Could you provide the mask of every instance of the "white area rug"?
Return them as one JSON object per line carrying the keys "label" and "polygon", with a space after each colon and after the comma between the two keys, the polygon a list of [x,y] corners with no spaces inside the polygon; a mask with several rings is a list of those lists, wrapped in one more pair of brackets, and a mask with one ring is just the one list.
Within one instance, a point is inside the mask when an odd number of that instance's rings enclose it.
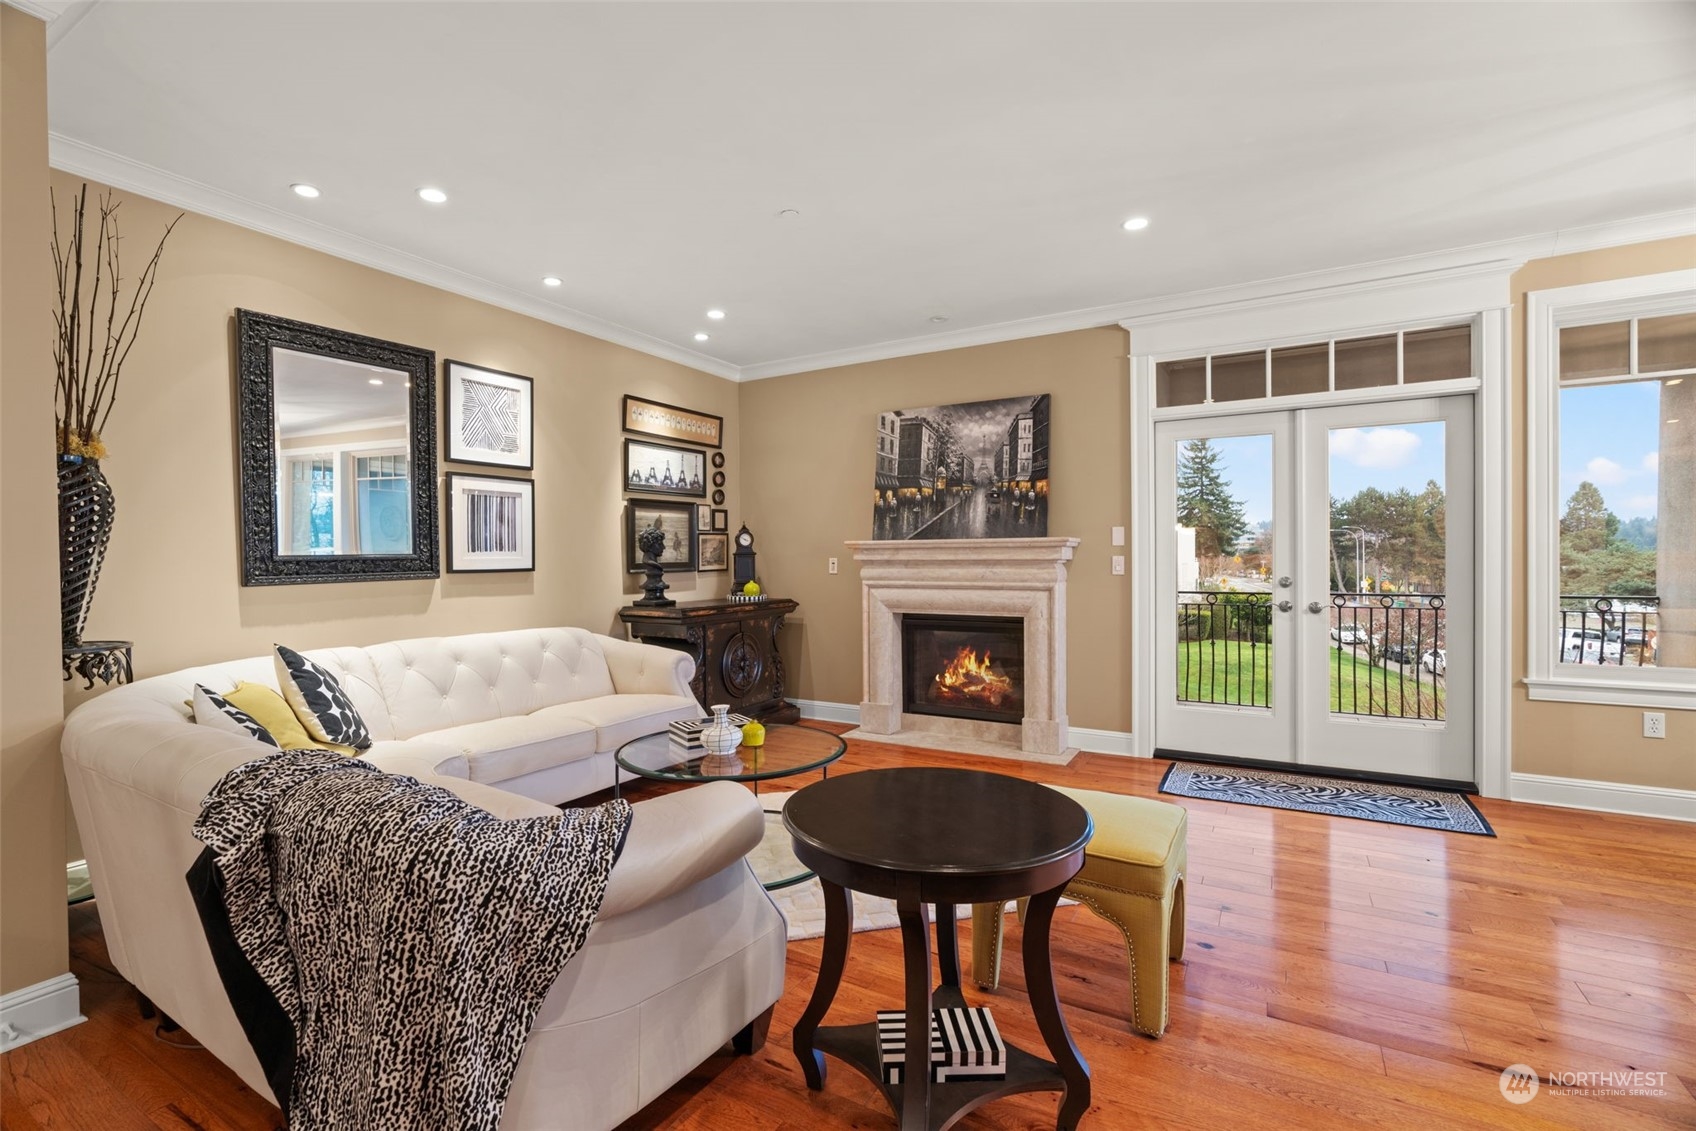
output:
{"label": "white area rug", "polygon": [[[767,814],[766,832],[762,842],[748,857],[756,876],[765,882],[807,871],[793,854],[791,838],[782,822],[782,807],[793,792],[762,792],[757,796]],[[769,892],[786,919],[789,941],[822,937],[826,928],[822,888],[816,878]],[[899,928],[899,919],[894,901],[853,891],[854,932]],[[962,904],[956,907],[956,921],[970,922],[972,906]],[[1074,901],[1062,900],[1062,905],[1071,905]]]}

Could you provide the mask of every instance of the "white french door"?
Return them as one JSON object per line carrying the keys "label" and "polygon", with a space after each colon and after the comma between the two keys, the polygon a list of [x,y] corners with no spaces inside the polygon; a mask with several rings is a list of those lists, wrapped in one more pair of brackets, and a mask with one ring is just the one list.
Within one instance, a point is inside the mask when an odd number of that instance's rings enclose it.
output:
{"label": "white french door", "polygon": [[1460,782],[1474,782],[1474,523],[1472,398],[1454,396],[1166,421],[1156,424],[1156,746],[1166,751]]}

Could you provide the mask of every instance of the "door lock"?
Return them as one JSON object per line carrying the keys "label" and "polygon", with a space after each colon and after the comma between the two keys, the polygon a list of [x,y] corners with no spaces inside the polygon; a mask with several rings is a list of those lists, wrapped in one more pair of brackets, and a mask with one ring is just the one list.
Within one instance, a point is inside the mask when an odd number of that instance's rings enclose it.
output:
{"label": "door lock", "polygon": [[1287,599],[1279,602],[1277,606],[1278,610],[1284,612],[1290,612],[1293,608],[1293,602]]}
{"label": "door lock", "polygon": [[1319,601],[1313,601],[1308,604],[1307,608],[1310,613],[1317,614],[1321,613],[1324,607]]}

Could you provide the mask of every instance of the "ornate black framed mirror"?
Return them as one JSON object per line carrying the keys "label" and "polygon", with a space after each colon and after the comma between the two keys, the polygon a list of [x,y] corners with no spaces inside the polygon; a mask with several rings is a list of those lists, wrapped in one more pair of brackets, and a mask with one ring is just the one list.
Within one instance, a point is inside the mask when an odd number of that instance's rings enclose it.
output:
{"label": "ornate black framed mirror", "polygon": [[439,571],[434,352],[251,311],[237,310],[237,405],[243,585],[437,578]]}

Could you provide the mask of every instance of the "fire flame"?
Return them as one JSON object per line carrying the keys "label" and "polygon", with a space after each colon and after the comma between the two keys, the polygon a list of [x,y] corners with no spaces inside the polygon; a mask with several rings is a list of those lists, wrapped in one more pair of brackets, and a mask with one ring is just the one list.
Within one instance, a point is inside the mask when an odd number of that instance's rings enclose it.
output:
{"label": "fire flame", "polygon": [[998,707],[1014,691],[1011,679],[993,669],[990,652],[986,649],[980,657],[974,648],[961,647],[952,661],[934,679],[939,696],[943,698],[960,698],[987,703],[990,707]]}

